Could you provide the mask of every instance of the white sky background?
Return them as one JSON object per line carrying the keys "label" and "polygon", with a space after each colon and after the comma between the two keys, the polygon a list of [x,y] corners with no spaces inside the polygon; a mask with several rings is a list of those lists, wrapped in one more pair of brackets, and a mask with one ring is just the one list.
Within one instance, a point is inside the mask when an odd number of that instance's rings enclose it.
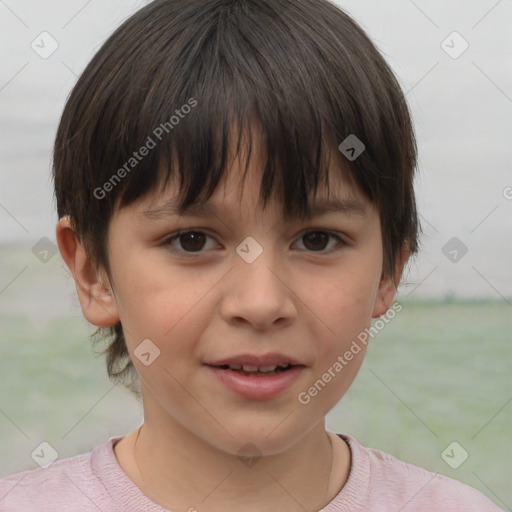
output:
{"label": "white sky background", "polygon": [[[511,161],[512,122],[512,0],[388,0],[345,0],[337,2],[357,20],[378,46],[400,79],[413,113],[417,134],[420,157],[417,197],[424,228],[422,253],[411,267],[407,285],[402,288],[402,294],[412,297],[454,295],[464,297],[504,297],[512,304],[512,169]],[[25,244],[31,247],[43,236],[55,241],[54,228],[57,219],[53,202],[50,174],[53,139],[66,98],[77,78],[99,46],[126,17],[147,2],[131,0],[45,0],[0,0],[0,113],[0,244]],[[31,43],[42,31],[47,31],[58,41],[59,47],[48,59],[42,59],[31,49]],[[455,60],[446,53],[440,43],[455,30],[469,43],[469,48]],[[452,237],[456,237],[468,247],[467,253],[454,263],[441,250]],[[453,38],[448,40],[453,55],[462,49],[462,42]],[[0,267],[0,282],[7,280]]]}

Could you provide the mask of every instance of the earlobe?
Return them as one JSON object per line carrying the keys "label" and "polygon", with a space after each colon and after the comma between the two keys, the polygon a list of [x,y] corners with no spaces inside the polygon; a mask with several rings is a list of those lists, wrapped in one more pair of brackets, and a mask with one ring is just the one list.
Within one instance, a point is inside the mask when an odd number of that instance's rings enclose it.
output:
{"label": "earlobe", "polygon": [[109,327],[119,322],[119,316],[115,299],[106,279],[97,271],[79,239],[73,230],[69,216],[59,219],[56,229],[56,240],[61,255],[73,276],[83,315],[90,323],[99,327]]}
{"label": "earlobe", "polygon": [[410,255],[409,245],[405,243],[402,248],[400,254],[396,259],[395,270],[394,275],[382,275],[372,315],[373,319],[383,315],[384,315],[391,306],[400,282],[403,269]]}
{"label": "earlobe", "polygon": [[391,305],[397,289],[394,278],[391,276],[383,276],[379,285],[378,293],[376,299],[372,315],[373,319],[384,315]]}

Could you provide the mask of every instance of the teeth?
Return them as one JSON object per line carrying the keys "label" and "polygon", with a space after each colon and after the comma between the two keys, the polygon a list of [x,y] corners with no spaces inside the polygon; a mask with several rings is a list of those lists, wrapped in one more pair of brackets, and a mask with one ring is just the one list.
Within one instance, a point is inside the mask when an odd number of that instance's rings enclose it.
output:
{"label": "teeth", "polygon": [[277,367],[282,368],[286,368],[290,366],[289,364],[282,364],[278,365],[272,365],[257,367],[259,366],[247,365],[242,366],[238,365],[230,365],[230,369],[234,370],[238,370],[242,369],[246,372],[259,372],[266,373],[275,371]]}
{"label": "teeth", "polygon": [[284,369],[290,367],[290,363],[285,363],[285,364],[263,366],[259,366],[247,365],[231,364],[228,366],[230,370],[242,370],[246,372],[258,372],[267,373],[274,372],[277,368]]}
{"label": "teeth", "polygon": [[275,370],[277,367],[277,365],[274,365],[270,366],[265,366],[259,367],[259,371],[262,372],[270,372],[275,371]]}
{"label": "teeth", "polygon": [[254,372],[258,371],[258,366],[244,365],[243,366],[243,371],[250,372]]}

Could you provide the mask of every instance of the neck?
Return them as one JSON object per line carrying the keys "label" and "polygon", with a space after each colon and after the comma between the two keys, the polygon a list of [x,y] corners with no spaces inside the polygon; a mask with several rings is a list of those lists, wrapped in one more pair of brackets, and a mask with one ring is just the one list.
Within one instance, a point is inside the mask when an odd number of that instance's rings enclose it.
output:
{"label": "neck", "polygon": [[186,431],[163,431],[148,422],[119,443],[124,442],[123,450],[115,449],[121,466],[142,492],[155,502],[171,510],[183,510],[206,509],[210,512],[239,510],[242,502],[244,510],[254,512],[272,509],[289,512],[318,510],[331,501],[345,483],[350,466],[350,453],[347,446],[337,437],[327,433],[323,422],[318,424],[297,443],[283,453],[263,457],[244,458],[221,451]]}

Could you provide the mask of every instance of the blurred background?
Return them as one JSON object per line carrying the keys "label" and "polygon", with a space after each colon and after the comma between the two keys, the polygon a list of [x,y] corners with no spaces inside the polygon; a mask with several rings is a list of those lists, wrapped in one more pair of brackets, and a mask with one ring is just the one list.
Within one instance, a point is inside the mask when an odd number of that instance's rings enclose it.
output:
{"label": "blurred background", "polygon": [[[367,446],[387,451],[397,457],[460,480],[480,489],[504,509],[512,510],[510,479],[512,452],[512,392],[510,364],[512,357],[512,164],[510,145],[512,110],[512,2],[508,0],[428,0],[392,0],[385,2],[354,0],[337,2],[367,31],[398,76],[412,110],[418,140],[420,159],[416,190],[423,227],[422,253],[411,263],[397,299],[405,307],[372,341],[356,383],[326,419],[330,430],[352,434]],[[0,477],[37,466],[30,454],[44,441],[50,443],[61,458],[90,450],[93,446],[137,427],[142,421],[141,404],[124,389],[108,382],[103,357],[96,355],[87,337],[95,330],[83,319],[72,280],[55,246],[56,215],[51,180],[51,146],[65,101],[75,82],[95,52],[124,19],[148,2],[128,0],[70,0],[66,1],[0,0],[1,67],[0,83]]]}

